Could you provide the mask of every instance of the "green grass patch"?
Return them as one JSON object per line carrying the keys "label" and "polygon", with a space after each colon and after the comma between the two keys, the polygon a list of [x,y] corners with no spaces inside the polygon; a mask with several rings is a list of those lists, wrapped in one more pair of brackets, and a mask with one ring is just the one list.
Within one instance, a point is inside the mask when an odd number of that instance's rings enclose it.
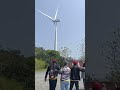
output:
{"label": "green grass patch", "polygon": [[35,72],[44,71],[48,70],[46,69],[37,69],[39,70],[35,70]]}
{"label": "green grass patch", "polygon": [[0,76],[0,90],[24,90],[22,85],[21,85],[17,82],[14,80],[10,80],[2,76]]}

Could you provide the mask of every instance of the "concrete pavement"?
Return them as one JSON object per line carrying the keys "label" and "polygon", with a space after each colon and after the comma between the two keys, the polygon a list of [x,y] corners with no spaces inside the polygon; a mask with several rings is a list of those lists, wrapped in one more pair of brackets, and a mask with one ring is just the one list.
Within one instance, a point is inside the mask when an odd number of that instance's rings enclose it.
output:
{"label": "concrete pavement", "polygon": [[[49,90],[49,82],[47,81],[48,82],[44,82],[45,71],[41,71],[39,72],[35,72],[35,90]],[[58,79],[56,90],[60,90],[60,78],[59,80],[60,76],[59,74]],[[83,82],[81,78],[80,85],[80,90],[84,90]],[[74,88],[73,90],[75,90]]]}

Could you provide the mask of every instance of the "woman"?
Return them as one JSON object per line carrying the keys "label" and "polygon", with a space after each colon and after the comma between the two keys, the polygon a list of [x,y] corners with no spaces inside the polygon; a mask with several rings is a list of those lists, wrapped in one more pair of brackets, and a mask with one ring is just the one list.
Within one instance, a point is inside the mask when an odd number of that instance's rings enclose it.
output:
{"label": "woman", "polygon": [[70,74],[71,70],[68,66],[68,63],[66,62],[64,62],[64,65],[62,69],[61,67],[61,90],[69,90],[70,86]]}

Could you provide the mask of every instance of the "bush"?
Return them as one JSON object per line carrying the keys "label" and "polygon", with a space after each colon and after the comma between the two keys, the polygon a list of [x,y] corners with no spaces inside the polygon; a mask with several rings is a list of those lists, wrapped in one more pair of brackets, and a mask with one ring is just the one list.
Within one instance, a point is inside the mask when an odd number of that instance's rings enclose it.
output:
{"label": "bush", "polygon": [[47,65],[46,62],[40,59],[35,59],[35,70],[45,69]]}
{"label": "bush", "polygon": [[[0,75],[0,90],[24,90],[22,86],[23,85],[21,85],[17,82],[14,80],[9,80],[4,77],[1,77]],[[6,87],[6,85],[7,85],[7,86]]]}
{"label": "bush", "polygon": [[35,85],[34,87],[35,79],[34,81],[35,67],[34,61],[35,63],[34,57],[25,57],[22,55],[21,55],[19,50],[2,50],[4,49],[0,50],[0,62],[1,60],[0,65],[0,75],[5,77],[6,78],[11,80],[11,79],[16,81],[20,83],[25,89],[26,90],[34,90]]}

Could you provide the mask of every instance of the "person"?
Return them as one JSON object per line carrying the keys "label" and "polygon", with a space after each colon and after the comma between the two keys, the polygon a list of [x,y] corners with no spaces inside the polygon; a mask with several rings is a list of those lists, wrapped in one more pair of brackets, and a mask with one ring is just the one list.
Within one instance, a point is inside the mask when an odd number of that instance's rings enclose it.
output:
{"label": "person", "polygon": [[57,64],[55,59],[53,59],[51,63],[48,67],[45,75],[45,83],[47,80],[47,76],[49,73],[49,90],[55,90],[57,82],[57,78],[60,68],[58,64]]}
{"label": "person", "polygon": [[84,71],[84,68],[80,66],[80,68],[77,64],[79,63],[75,60],[74,59],[73,65],[71,69],[70,80],[71,78],[70,85],[70,90],[72,90],[72,89],[75,83],[76,90],[79,90],[79,86],[80,76],[80,71]]}
{"label": "person", "polygon": [[[81,74],[81,78],[83,78],[83,83],[85,88],[85,71],[82,71]],[[85,62],[83,62],[83,66],[85,70]]]}
{"label": "person", "polygon": [[64,62],[64,66],[62,67],[60,71],[61,75],[61,90],[69,90],[70,88],[70,74],[71,70],[68,66],[68,62]]}

